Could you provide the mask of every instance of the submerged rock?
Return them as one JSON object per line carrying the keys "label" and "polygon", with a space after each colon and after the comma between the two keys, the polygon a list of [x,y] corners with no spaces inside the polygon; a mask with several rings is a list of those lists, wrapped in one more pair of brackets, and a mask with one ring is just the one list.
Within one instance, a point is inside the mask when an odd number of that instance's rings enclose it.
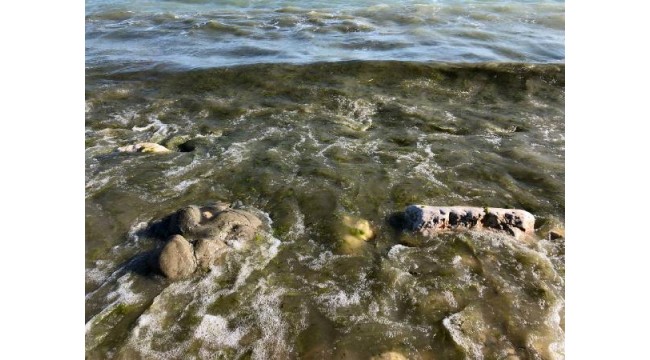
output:
{"label": "submerged rock", "polygon": [[487,208],[456,206],[436,206],[412,205],[405,208],[403,225],[405,229],[418,232],[426,236],[432,236],[440,231],[462,229],[485,229],[503,232],[518,238],[534,233],[535,216],[524,210],[496,208]]}
{"label": "submerged rock", "polygon": [[154,143],[139,143],[137,144],[129,145],[117,148],[117,152],[138,153],[168,153],[172,151],[161,145]]}
{"label": "submerged rock", "polygon": [[157,263],[160,270],[168,279],[175,280],[185,278],[194,273],[197,268],[207,270],[230,251],[246,248],[253,241],[262,222],[259,218],[252,213],[242,209],[232,209],[226,204],[221,202],[201,207],[194,205],[187,206],[160,220],[152,222],[148,229],[151,235],[167,241],[160,252],[153,253],[157,258]]}
{"label": "submerged rock", "polygon": [[369,360],[408,360],[405,356],[400,353],[393,351],[388,351],[390,352],[385,352],[379,355],[371,357],[371,359]]}
{"label": "submerged rock", "polygon": [[355,253],[367,244],[365,243],[374,237],[374,233],[368,221],[364,219],[355,218],[348,216],[344,216],[342,221],[341,234],[341,252],[348,254]]}

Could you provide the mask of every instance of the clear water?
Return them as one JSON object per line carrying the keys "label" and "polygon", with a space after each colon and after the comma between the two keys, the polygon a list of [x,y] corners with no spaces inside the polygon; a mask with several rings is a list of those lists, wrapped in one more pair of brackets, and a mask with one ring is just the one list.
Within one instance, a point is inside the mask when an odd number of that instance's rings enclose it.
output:
{"label": "clear water", "polygon": [[[564,239],[548,240],[546,230],[564,224],[564,2],[469,1],[409,2],[285,2],[138,1],[132,2],[87,1],[86,22],[86,357],[90,359],[367,359],[392,350],[412,359],[560,359],[564,357]],[[209,273],[173,283],[148,268],[143,254],[161,244],[137,231],[153,220],[189,204],[203,204],[214,200],[236,201],[261,211],[270,228],[251,249],[232,253]],[[465,232],[428,239],[395,231],[386,219],[410,204],[487,206],[522,208],[536,215],[537,234],[524,242],[496,234]],[[346,214],[367,219],[377,236],[355,255],[341,252],[339,228]],[[117,147],[147,141],[173,146],[192,138],[191,151],[162,154],[126,154],[114,152]]]}

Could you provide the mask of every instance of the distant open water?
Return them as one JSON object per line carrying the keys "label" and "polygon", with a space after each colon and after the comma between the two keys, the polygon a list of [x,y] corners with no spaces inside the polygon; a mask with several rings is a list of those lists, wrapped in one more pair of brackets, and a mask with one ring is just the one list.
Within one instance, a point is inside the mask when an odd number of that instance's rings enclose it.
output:
{"label": "distant open water", "polygon": [[156,66],[187,69],[258,63],[305,63],[321,61],[359,60],[407,60],[411,61],[556,63],[564,61],[564,1],[394,1],[200,1],[168,1],[160,0],[122,1],[88,0],[86,7],[86,62],[89,67],[119,63],[126,70],[147,69]]}

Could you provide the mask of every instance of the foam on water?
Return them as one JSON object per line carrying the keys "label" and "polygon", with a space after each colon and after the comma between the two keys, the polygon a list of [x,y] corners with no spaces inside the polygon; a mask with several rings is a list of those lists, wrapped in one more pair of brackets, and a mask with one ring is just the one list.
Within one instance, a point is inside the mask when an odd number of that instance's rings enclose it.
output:
{"label": "foam on water", "polygon": [[182,181],[178,184],[173,187],[174,190],[178,192],[182,192],[188,189],[190,186],[199,182],[199,179],[193,179],[189,180],[184,180]]}
{"label": "foam on water", "polygon": [[257,284],[257,295],[253,300],[252,308],[257,309],[254,314],[257,326],[261,329],[262,337],[254,343],[252,358],[260,360],[275,358],[284,358],[291,352],[292,348],[285,340],[289,325],[283,320],[283,316],[280,307],[281,296],[286,292],[280,288],[270,288],[263,279]]}
{"label": "foam on water", "polygon": [[347,307],[351,305],[358,305],[360,301],[360,296],[358,292],[355,292],[351,294],[346,293],[342,290],[338,291],[338,292],[331,294],[322,295],[319,299],[327,308],[334,311],[339,308],[343,307]]}
{"label": "foam on water", "polygon": [[189,164],[172,168],[163,172],[163,175],[167,177],[179,177],[184,175],[201,165],[202,163],[201,159],[195,156]]}
{"label": "foam on water", "polygon": [[[216,348],[229,347],[233,348],[238,346],[240,340],[244,334],[241,329],[237,328],[231,331],[228,326],[228,322],[224,317],[206,314],[203,317],[201,322],[194,332],[194,338],[198,339],[204,342],[204,348],[206,344],[216,347]],[[204,356],[209,358],[210,352],[206,351]]]}
{"label": "foam on water", "polygon": [[85,269],[85,278],[86,282],[91,282],[91,283],[99,285],[105,281],[109,277],[111,273],[111,269],[113,265],[113,262],[108,260],[98,260],[93,263],[94,267]]}

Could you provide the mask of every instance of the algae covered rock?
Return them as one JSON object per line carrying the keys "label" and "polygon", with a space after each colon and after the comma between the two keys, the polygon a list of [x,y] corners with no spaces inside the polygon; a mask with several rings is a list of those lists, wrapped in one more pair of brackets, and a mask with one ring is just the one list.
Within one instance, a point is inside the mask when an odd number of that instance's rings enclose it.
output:
{"label": "algae covered rock", "polygon": [[385,352],[379,355],[374,356],[369,359],[371,360],[408,360],[405,356],[398,352],[392,351],[388,351],[390,352]]}
{"label": "algae covered rock", "polygon": [[370,226],[370,224],[367,220],[348,216],[344,216],[342,220],[340,231],[341,240],[340,249],[343,253],[350,254],[357,252],[365,246],[367,241],[368,241],[374,237],[374,232]]}
{"label": "algae covered rock", "polygon": [[197,264],[193,247],[182,235],[173,235],[168,241],[160,253],[159,258],[159,266],[162,273],[169,279],[174,280],[185,278],[192,274],[196,270]]}
{"label": "algae covered rock", "polygon": [[157,143],[139,143],[137,144],[129,145],[117,148],[117,152],[136,153],[168,153],[172,151],[167,148]]}

